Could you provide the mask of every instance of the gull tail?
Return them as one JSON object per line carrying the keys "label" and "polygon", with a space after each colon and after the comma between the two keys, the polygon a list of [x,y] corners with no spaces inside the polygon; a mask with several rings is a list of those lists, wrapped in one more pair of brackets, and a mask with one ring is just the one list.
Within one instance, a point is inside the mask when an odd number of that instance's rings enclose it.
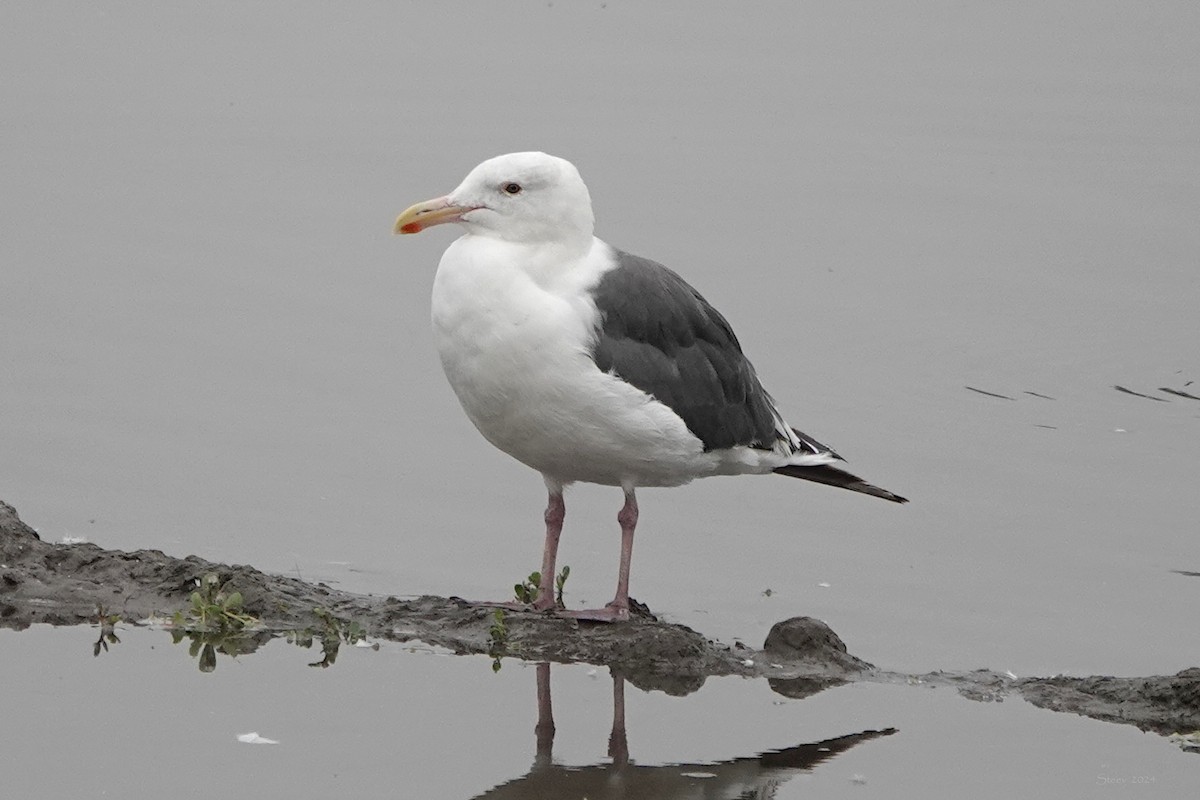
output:
{"label": "gull tail", "polygon": [[899,503],[907,503],[908,499],[873,485],[846,471],[829,465],[819,465],[805,466],[788,464],[774,469],[775,473],[842,488]]}

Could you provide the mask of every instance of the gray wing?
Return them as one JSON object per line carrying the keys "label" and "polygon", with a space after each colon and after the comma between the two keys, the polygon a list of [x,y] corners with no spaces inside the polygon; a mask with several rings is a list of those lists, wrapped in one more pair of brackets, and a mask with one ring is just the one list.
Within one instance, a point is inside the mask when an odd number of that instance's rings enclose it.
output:
{"label": "gray wing", "polygon": [[659,263],[614,250],[618,266],[604,274],[592,292],[601,317],[592,355],[600,370],[611,372],[671,408],[703,443],[706,451],[742,445],[772,450],[777,440],[789,434],[725,318],[677,274]]}

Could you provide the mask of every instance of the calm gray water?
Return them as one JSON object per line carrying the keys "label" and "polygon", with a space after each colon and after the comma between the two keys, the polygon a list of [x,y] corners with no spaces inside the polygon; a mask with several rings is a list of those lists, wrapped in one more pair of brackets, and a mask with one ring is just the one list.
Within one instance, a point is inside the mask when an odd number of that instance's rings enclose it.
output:
{"label": "calm gray water", "polygon": [[[720,638],[758,644],[774,620],[803,613],[826,619],[860,657],[902,671],[987,667],[1021,674],[1168,674],[1200,661],[1194,618],[1200,581],[1172,571],[1198,571],[1200,402],[1159,392],[1159,386],[1200,393],[1200,102],[1199,8],[1190,2],[921,5],[605,3],[327,5],[8,5],[0,19],[0,494],[49,540],[78,535],[111,548],[151,547],[300,574],[357,591],[498,596],[539,563],[544,492],[538,476],[489,447],[468,424],[442,377],[428,330],[428,297],[435,265],[453,230],[394,239],[390,222],[409,203],[450,190],[478,160],[514,149],[543,149],[576,161],[592,191],[601,238],[677,268],[727,315],[790,421],[838,449],[861,475],[913,499],[906,508],[780,478],[723,479],[644,493],[631,592],[659,612]],[[839,724],[769,740],[742,733],[706,739],[681,702],[661,710],[691,738],[662,760],[726,758],[899,722],[856,714],[850,695],[890,692],[915,715],[916,749],[939,765],[983,757],[993,737],[1026,737],[1010,714],[1041,734],[1141,742],[1140,735],[1032,711],[966,707],[953,759],[936,754],[939,705],[898,689],[850,689],[824,699]],[[560,562],[572,565],[569,600],[603,602],[616,576],[618,491],[581,486],[570,495]],[[480,665],[396,657],[384,671],[448,696],[441,722],[493,742],[475,716],[489,697],[533,699],[533,682],[507,675],[469,695]],[[411,779],[436,796],[468,796],[528,768],[516,754],[501,767]],[[354,714],[358,741],[385,741],[409,719],[399,698]],[[264,666],[219,671],[251,695],[270,683],[308,700],[302,680]],[[886,782],[890,796],[927,795],[932,766]],[[5,660],[50,658],[25,634],[4,636]],[[608,700],[578,694],[590,734],[603,737]],[[1091,772],[1053,771],[1081,796],[1093,790]],[[347,674],[325,699],[335,706],[364,680]],[[1054,760],[1012,739],[1014,764]],[[894,738],[863,744],[843,758],[876,758]],[[78,706],[54,693],[39,712],[54,717]],[[295,761],[262,768],[283,775],[312,755],[277,747]],[[522,720],[513,753],[534,752]],[[1163,403],[1114,391],[1114,384],[1162,398]],[[176,695],[178,675],[152,691]]]}
{"label": "calm gray water", "polygon": [[[1095,797],[1099,791],[1178,798],[1193,796],[1200,786],[1195,757],[1138,730],[1038,710],[1020,701],[973,703],[946,689],[862,684],[831,690],[799,702],[772,693],[764,681],[714,679],[684,699],[624,687],[627,748],[635,767],[616,779],[608,756],[614,686],[605,669],[553,666],[549,677],[555,730],[551,771],[557,792],[536,791],[544,782],[535,769],[536,669],[510,661],[495,675],[487,658],[458,658],[385,645],[381,650],[343,649],[332,669],[310,669],[316,654],[276,641],[254,655],[219,659],[215,672],[204,674],[163,631],[124,630],[121,643],[92,658],[94,630],[35,627],[22,633],[0,630],[6,685],[27,687],[7,696],[0,745],[6,790],[14,797],[210,797],[233,792],[245,797],[488,798],[682,800],[697,797],[760,797],[753,794],[696,794],[720,786],[729,793],[729,762],[744,760],[738,778],[755,777],[743,764],[761,753],[892,726],[899,732],[857,745],[808,770],[778,775],[774,800],[808,797]],[[689,792],[653,791],[669,774],[692,776]],[[601,774],[608,793],[568,791]],[[251,732],[278,744],[244,744],[236,738]]]}

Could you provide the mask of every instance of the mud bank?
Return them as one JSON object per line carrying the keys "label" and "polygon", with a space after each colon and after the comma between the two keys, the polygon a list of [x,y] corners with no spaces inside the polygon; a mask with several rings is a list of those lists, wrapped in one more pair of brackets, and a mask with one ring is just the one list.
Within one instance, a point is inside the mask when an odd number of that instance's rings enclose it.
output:
{"label": "mud bank", "polygon": [[992,702],[1017,695],[1040,707],[1121,723],[1165,735],[1200,731],[1200,667],[1173,675],[1131,678],[1105,676],[1014,679],[989,670],[903,674],[876,667],[851,655],[835,632],[820,621],[801,616],[775,624],[761,650],[718,643],[685,626],[662,622],[646,611],[624,624],[589,623],[530,612],[506,611],[501,635],[497,636],[495,612],[458,599],[429,596],[405,598],[358,595],[289,577],[267,574],[248,566],[218,564],[193,556],[175,558],[156,550],[112,551],[88,543],[54,544],[45,542],[6,504],[0,501],[0,626],[19,630],[36,623],[59,625],[98,624],[102,612],[132,624],[151,617],[166,617],[185,609],[202,576],[213,573],[244,596],[244,610],[258,619],[263,628],[240,639],[238,652],[246,653],[284,631],[311,630],[334,620],[355,624],[374,638],[401,642],[417,640],[459,653],[606,666],[641,688],[684,694],[697,690],[708,676],[733,675],[768,678],[775,692],[801,698],[849,681],[904,682],[932,687],[952,687],[969,699]]}

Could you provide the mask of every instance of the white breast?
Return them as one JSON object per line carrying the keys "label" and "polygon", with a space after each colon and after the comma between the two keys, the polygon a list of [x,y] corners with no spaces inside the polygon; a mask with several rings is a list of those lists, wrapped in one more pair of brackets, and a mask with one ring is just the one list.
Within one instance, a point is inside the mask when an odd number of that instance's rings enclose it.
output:
{"label": "white breast", "polygon": [[455,241],[442,257],[433,288],[433,328],[445,373],[469,418],[492,444],[558,482],[584,481],[610,485],[678,485],[714,471],[717,463],[676,414],[641,391],[597,368],[590,355],[597,313],[586,291],[611,264],[608,246],[596,239],[589,253],[581,257],[470,235]]}

